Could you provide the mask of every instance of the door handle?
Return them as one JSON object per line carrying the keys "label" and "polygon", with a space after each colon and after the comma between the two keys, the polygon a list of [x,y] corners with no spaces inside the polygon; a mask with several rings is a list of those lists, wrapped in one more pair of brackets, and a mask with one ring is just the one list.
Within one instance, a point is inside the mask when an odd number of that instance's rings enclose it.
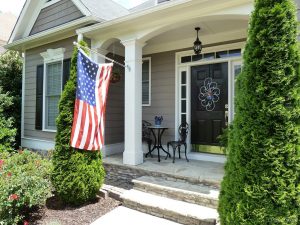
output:
{"label": "door handle", "polygon": [[226,110],[224,114],[225,114],[225,126],[228,126],[228,111]]}

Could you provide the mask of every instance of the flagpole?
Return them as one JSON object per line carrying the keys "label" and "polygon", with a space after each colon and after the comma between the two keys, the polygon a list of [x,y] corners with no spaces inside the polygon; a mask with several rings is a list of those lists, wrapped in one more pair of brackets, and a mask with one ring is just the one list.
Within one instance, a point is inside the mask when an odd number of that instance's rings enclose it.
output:
{"label": "flagpole", "polygon": [[98,52],[91,49],[87,47],[83,46],[82,46],[78,43],[77,42],[73,42],[73,44],[79,48],[82,48],[87,49],[87,50],[96,54],[103,58],[104,58],[112,62],[113,63],[114,63],[128,69],[130,72],[130,67],[127,65],[122,64],[108,57],[106,57],[106,56],[99,53]]}

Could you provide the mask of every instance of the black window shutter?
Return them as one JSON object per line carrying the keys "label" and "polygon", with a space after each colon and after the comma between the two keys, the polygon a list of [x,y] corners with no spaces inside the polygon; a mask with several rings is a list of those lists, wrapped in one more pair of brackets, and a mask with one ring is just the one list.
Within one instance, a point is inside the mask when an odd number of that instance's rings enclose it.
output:
{"label": "black window shutter", "polygon": [[37,66],[36,77],[36,106],[35,125],[35,129],[40,130],[42,130],[43,116],[43,81],[44,69],[44,65],[39,65]]}
{"label": "black window shutter", "polygon": [[62,89],[64,89],[65,85],[69,79],[70,75],[71,59],[65,59],[63,62],[63,73],[62,86],[63,84]]}

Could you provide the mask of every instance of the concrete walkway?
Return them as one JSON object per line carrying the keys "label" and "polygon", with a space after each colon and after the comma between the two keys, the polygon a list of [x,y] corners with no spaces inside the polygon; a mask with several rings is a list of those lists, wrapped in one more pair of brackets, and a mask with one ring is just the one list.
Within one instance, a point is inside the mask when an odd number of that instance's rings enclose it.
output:
{"label": "concrete walkway", "polygon": [[128,225],[179,225],[181,224],[177,223],[164,219],[160,218],[144,213],[134,210],[121,206],[119,206],[113,210],[98,219],[91,224],[92,225],[113,225],[117,224]]}

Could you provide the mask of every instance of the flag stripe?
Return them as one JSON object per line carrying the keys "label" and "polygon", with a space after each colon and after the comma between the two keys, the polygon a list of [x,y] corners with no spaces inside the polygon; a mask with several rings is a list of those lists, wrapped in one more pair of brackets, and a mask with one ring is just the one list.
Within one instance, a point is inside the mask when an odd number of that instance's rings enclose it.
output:
{"label": "flag stripe", "polygon": [[75,147],[76,145],[76,149],[77,148],[83,149],[81,148],[80,147],[83,136],[85,122],[86,116],[86,110],[85,103],[82,101],[80,101],[80,105],[82,105],[81,114],[78,119],[79,124],[78,122],[77,126],[79,127],[79,133],[77,141]]}
{"label": "flag stripe", "polygon": [[89,144],[87,148],[88,149],[96,150],[92,147],[94,147],[93,144],[94,146],[95,135],[94,137],[95,133],[96,125],[95,116],[93,112],[94,111],[94,107],[92,106],[90,106],[91,125],[91,129],[90,138],[89,136],[90,140]]}
{"label": "flag stripe", "polygon": [[76,98],[76,102],[75,104],[78,108],[75,109],[75,113],[77,117],[77,118],[78,119],[74,120],[75,126],[74,138],[72,140],[72,147],[76,147],[77,139],[78,141],[80,127],[81,121],[82,110],[83,106],[83,102],[77,99]]}

